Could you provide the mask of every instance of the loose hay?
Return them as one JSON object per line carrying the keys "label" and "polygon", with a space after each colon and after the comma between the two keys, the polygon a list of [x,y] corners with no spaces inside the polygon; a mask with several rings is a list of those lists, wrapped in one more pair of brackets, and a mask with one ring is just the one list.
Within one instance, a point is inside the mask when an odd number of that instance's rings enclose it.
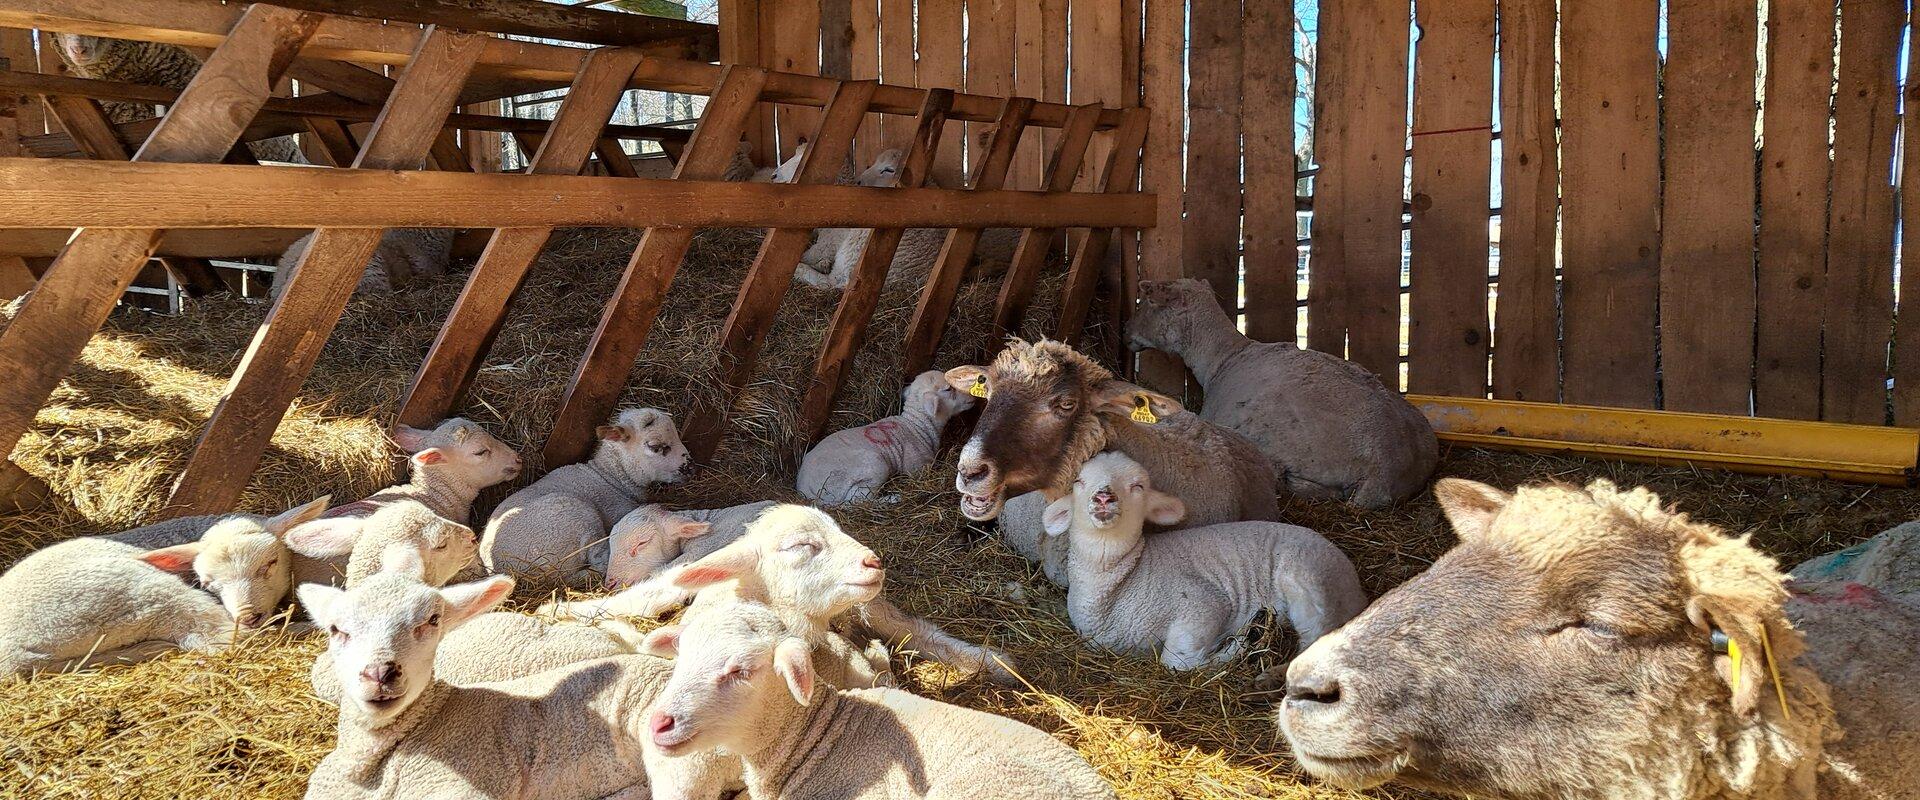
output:
{"label": "loose hay", "polygon": [[[1272,798],[1419,797],[1396,789],[1355,795],[1312,785],[1295,774],[1271,721],[1272,697],[1247,693],[1254,676],[1292,646],[1270,635],[1228,671],[1172,675],[1148,660],[1119,658],[1078,645],[1064,614],[1064,594],[954,508],[950,450],[933,471],[895,480],[898,504],[859,504],[834,511],[848,531],[879,551],[890,567],[888,596],[959,634],[1001,648],[1035,690],[1013,691],[962,680],[938,665],[913,663],[907,683],[931,696],[1011,716],[1055,732],[1083,752],[1129,798]],[[179,656],[93,673],[0,683],[0,797],[295,797],[333,740],[334,710],[311,696],[306,677],[321,638],[281,631],[264,634],[225,654]],[[171,319],[123,312],[98,336],[15,453],[16,461],[54,486],[73,505],[0,520],[0,565],[54,540],[130,527],[153,514],[265,308],[223,298]],[[357,498],[391,481],[397,465],[381,430],[460,288],[457,277],[403,295],[354,299],[242,502],[253,510],[282,509],[322,492]],[[1920,515],[1920,493],[1795,478],[1768,478],[1542,456],[1452,451],[1440,471],[1503,485],[1547,479],[1645,484],[1699,517],[1744,532],[1788,565]],[[466,414],[527,451],[537,445],[637,233],[573,230],[558,235],[534,271],[475,386]],[[838,295],[796,285],[789,293],[717,462],[665,498],[693,508],[792,496],[794,411]],[[704,232],[675,282],[622,402],[666,407],[681,418],[716,395],[713,340],[760,238],[753,230]],[[1429,497],[1388,511],[1370,513],[1334,504],[1292,502],[1282,509],[1286,519],[1320,529],[1351,556],[1375,595],[1425,568],[1453,541]],[[911,292],[896,288],[885,295],[830,428],[897,411],[899,346],[912,306]],[[997,283],[987,280],[965,289],[939,365],[971,360],[987,325]],[[1047,329],[1060,281],[1056,269],[1041,287],[1029,333]],[[483,511],[505,494],[503,488],[481,498]]]}

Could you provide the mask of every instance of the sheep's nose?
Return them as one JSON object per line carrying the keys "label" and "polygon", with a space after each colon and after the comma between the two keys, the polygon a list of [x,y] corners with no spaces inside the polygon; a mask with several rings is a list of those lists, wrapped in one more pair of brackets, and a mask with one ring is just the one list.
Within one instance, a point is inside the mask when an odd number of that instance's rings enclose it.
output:
{"label": "sheep's nose", "polygon": [[391,683],[398,679],[401,673],[401,667],[396,662],[384,662],[379,664],[369,666],[361,671],[360,676],[365,680],[383,686]]}
{"label": "sheep's nose", "polygon": [[963,465],[960,472],[961,477],[966,481],[970,483],[986,479],[991,474],[991,467],[984,463],[969,465]]}
{"label": "sheep's nose", "polygon": [[656,735],[668,733],[674,729],[676,722],[673,716],[661,711],[655,711],[649,721],[649,730]]}
{"label": "sheep's nose", "polygon": [[1341,682],[1327,669],[1312,669],[1303,674],[1289,676],[1286,691],[1286,703],[1297,707],[1332,706],[1339,703],[1342,698]]}
{"label": "sheep's nose", "polygon": [[861,561],[862,566],[875,570],[882,570],[882,563],[877,555],[869,555]]}
{"label": "sheep's nose", "polygon": [[264,615],[257,612],[246,612],[236,621],[243,627],[251,628],[260,626]]}
{"label": "sheep's nose", "polygon": [[1093,499],[1096,503],[1103,504],[1109,504],[1115,501],[1115,494],[1108,488],[1103,488],[1093,494]]}

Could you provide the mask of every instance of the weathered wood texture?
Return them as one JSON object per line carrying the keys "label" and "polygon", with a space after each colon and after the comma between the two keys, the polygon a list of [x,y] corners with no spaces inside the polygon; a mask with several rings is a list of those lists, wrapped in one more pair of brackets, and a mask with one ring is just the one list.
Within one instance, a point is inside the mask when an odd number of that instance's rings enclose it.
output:
{"label": "weathered wood texture", "polygon": [[[1094,297],[1096,281],[1116,232],[1109,228],[1094,228],[1081,240],[1072,257],[1059,308],[1059,314],[1053,338],[1063,341],[1076,342],[1083,328]],[[1117,131],[1107,164],[1102,170],[1100,179],[1103,192],[1118,194],[1132,191],[1141,156],[1141,151],[1149,121],[1145,109],[1136,109]],[[1120,229],[1119,236],[1131,233],[1137,229]]]}
{"label": "weathered wood texture", "polygon": [[1291,47],[1294,20],[1292,3],[1247,4],[1243,17],[1242,40],[1258,43],[1255,57],[1242,57],[1240,82],[1243,107],[1256,110],[1242,115],[1243,181],[1243,256],[1246,334],[1259,341],[1295,342],[1298,255],[1296,210],[1295,113],[1296,74],[1291,52],[1265,53],[1266,48]]}
{"label": "weathered wood texture", "polygon": [[1185,275],[1207,280],[1231,316],[1239,304],[1238,291],[1242,197],[1241,171],[1242,33],[1240,3],[1234,0],[1194,0],[1191,6],[1188,102],[1189,125],[1186,164],[1187,183],[1184,246]]}
{"label": "weathered wood texture", "polygon": [[1492,394],[1497,398],[1551,403],[1559,399],[1559,328],[1557,286],[1557,244],[1559,200],[1559,156],[1556,129],[1555,41],[1556,13],[1554,0],[1501,0],[1499,8],[1500,93],[1502,142],[1500,262],[1493,333]]}
{"label": "weathered wood texture", "polygon": [[277,5],[325,13],[426,24],[432,24],[526,36],[619,46],[651,46],[650,52],[663,55],[675,53],[682,57],[709,61],[719,56],[718,29],[712,24],[578,7],[579,3],[557,4],[532,0],[278,0]]}
{"label": "weathered wood texture", "polygon": [[1896,129],[1897,68],[1906,8],[1897,0],[1859,0],[1842,8],[1837,92],[1834,115],[1832,186],[1828,224],[1829,246],[1826,266],[1821,419],[1883,425],[1887,416],[1887,345],[1892,323],[1894,194],[1889,175]]}
{"label": "weathered wood texture", "polygon": [[[916,85],[922,87],[959,87],[964,85],[964,5],[962,0],[918,0],[916,23],[918,60],[916,70]],[[932,177],[935,184],[943,186],[960,186],[966,176],[964,126],[951,121],[942,133],[942,144],[937,148]]]}
{"label": "weathered wood texture", "polygon": [[[1018,333],[1031,300],[1035,282],[1054,238],[1055,230],[1048,228],[1028,228],[1023,232],[1001,284],[995,307],[993,322],[987,342],[991,344],[1001,342],[1009,335]],[[1071,189],[1081,172],[1081,164],[1088,159],[1094,125],[1100,106],[1090,104],[1081,108],[1082,113],[1070,120],[1049,163],[1046,191],[1061,192]],[[1012,157],[1013,153],[997,147],[989,153],[989,158]],[[1100,265],[1090,264],[1084,268],[1097,270]]]}
{"label": "weathered wood texture", "polygon": [[[772,59],[768,64],[769,69],[780,72],[813,75],[820,73],[819,48],[820,0],[776,0],[765,7],[773,20],[772,27],[765,32],[770,35]],[[819,113],[812,109],[782,106],[776,109],[779,151],[782,158],[790,156],[801,140],[818,125]]]}
{"label": "weathered wood texture", "polygon": [[[1150,280],[1177,278],[1183,274],[1184,230],[1183,221],[1186,114],[1167,112],[1184,106],[1186,55],[1186,3],[1182,0],[1145,0],[1145,40],[1141,61],[1143,105],[1154,110],[1148,129],[1141,173],[1142,189],[1158,197],[1154,225],[1142,234],[1139,277]],[[1179,397],[1184,395],[1185,369],[1173,356],[1159,351],[1142,351],[1138,356],[1134,377],[1146,386]]]}

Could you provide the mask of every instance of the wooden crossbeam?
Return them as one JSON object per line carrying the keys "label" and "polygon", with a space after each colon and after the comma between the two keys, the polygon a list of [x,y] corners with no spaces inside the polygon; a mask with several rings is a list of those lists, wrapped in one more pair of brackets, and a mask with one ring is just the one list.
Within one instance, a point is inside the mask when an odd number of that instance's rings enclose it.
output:
{"label": "wooden crossbeam", "polygon": [[632,160],[623,148],[618,140],[610,137],[599,139],[594,148],[594,152],[609,175],[613,177],[630,178],[638,178],[639,174],[633,165]]}
{"label": "wooden crossbeam", "polygon": [[[213,513],[233,507],[285,412],[315,362],[385,231],[378,228],[319,228],[290,274],[278,275],[285,287],[263,322],[195,446],[194,453],[173,488],[167,512],[174,515]],[[354,169],[405,170],[418,168],[428,154],[487,38],[448,29],[429,28],[409,66],[403,71],[353,165]]]}
{"label": "wooden crossbeam", "polygon": [[[1030,302],[1034,286],[1057,231],[1049,228],[1027,228],[1023,233],[1000,286],[990,335],[985,344],[995,346],[1010,333],[1016,332]],[[1086,154],[1100,109],[1097,105],[1079,106],[1060,136],[1048,168],[1047,191],[1058,192],[1069,191],[1076,181]]]}
{"label": "wooden crossbeam", "polygon": [[[930,367],[960,286],[979,240],[983,227],[992,224],[986,220],[978,220],[965,227],[955,227],[949,233],[916,306],[908,329],[903,367],[907,379]],[[1021,135],[1027,124],[1034,101],[1024,98],[1009,98],[991,136],[989,156],[978,161],[970,186],[973,192],[994,191],[1002,186]]]}
{"label": "wooden crossbeam", "polygon": [[[495,230],[427,356],[399,405],[398,423],[427,428],[447,417],[469,388],[475,372],[496,337],[511,302],[552,232],[552,227],[514,227]],[[618,104],[630,76],[644,56],[633,49],[601,49],[589,55],[584,68],[557,111],[550,135],[535,145],[528,169],[529,174],[575,175],[580,171],[597,141],[598,132]]]}
{"label": "wooden crossbeam", "polygon": [[[608,417],[656,318],[668,288],[695,235],[692,228],[649,227],[642,238],[600,320],[557,413],[553,430],[543,450],[543,463],[549,467],[575,462],[588,455],[593,429]],[[764,70],[733,65],[726,67],[717,90],[707,104],[693,138],[670,183],[719,180],[731,161],[747,121],[754,111],[769,74]],[[634,179],[621,181],[592,180],[595,184],[637,185],[654,182]],[[831,188],[761,186],[765,188]]]}
{"label": "wooden crossbeam", "polygon": [[[1087,310],[1091,306],[1097,277],[1101,272],[1114,231],[1110,228],[1094,228],[1081,238],[1073,254],[1059,309],[1054,338],[1071,343],[1075,341],[1084,327]],[[1133,191],[1150,116],[1146,108],[1131,109],[1114,137],[1114,145],[1102,174],[1102,191],[1111,194],[1121,194]],[[1130,270],[1123,268],[1121,292],[1126,295],[1132,291],[1134,281]],[[1130,304],[1118,303],[1122,316],[1130,310]],[[1115,325],[1124,327],[1125,319],[1114,319]]]}
{"label": "wooden crossbeam", "polygon": [[[78,231],[41,278],[35,290],[0,337],[0,373],[9,376],[0,386],[0,452],[11,451],[42,405],[154,251],[162,232],[157,227]],[[252,5],[240,14],[222,48],[206,63],[182,93],[179,101],[134,156],[136,162],[201,162],[218,160],[238,139],[247,122],[262,105],[288,63],[319,24],[319,16],[266,5]]]}
{"label": "wooden crossbeam", "polygon": [[[759,353],[782,300],[792,282],[797,264],[812,240],[813,230],[804,228],[775,228],[767,234],[726,318],[716,349],[719,358],[720,388],[715,406],[695,409],[685,422],[685,439],[692,455],[700,461],[708,461],[717,449],[736,396],[752,374]],[[877,85],[873,81],[844,82],[818,124],[795,181],[802,184],[833,184],[850,152],[853,140]]]}
{"label": "wooden crossbeam", "polygon": [[[801,435],[809,442],[818,439],[825,427],[834,400],[845,379],[845,373],[859,347],[878,302],[904,229],[899,226],[873,229],[829,323],[811,381],[801,403]],[[944,134],[950,98],[940,92],[929,92],[927,106],[920,115],[897,182],[900,187],[917,187],[928,181],[935,167],[939,146]],[[986,158],[979,164],[983,170],[994,169],[988,163],[1000,159],[997,168],[1003,177],[1017,143],[1019,124],[1014,124],[1010,136],[999,130]],[[1010,101],[1004,119],[1018,119],[1024,112],[1024,102]]]}
{"label": "wooden crossbeam", "polygon": [[714,24],[548,3],[537,0],[305,0],[275,0],[279,5],[313,11],[424,24],[446,25],[468,29],[613,46],[629,46],[674,44],[683,47],[688,57],[712,60],[718,56],[718,28]]}

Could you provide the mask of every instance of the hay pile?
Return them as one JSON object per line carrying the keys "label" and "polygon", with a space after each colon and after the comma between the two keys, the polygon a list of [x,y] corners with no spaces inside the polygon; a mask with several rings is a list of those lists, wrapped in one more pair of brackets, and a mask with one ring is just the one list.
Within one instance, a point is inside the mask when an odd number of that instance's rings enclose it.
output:
{"label": "hay pile", "polygon": [[[1129,798],[1334,798],[1360,796],[1312,786],[1294,774],[1271,722],[1271,697],[1247,694],[1244,687],[1290,643],[1270,640],[1228,672],[1171,675],[1147,660],[1117,658],[1078,646],[1064,614],[1064,595],[954,508],[950,452],[941,467],[896,481],[898,504],[849,506],[835,517],[889,562],[889,596],[907,608],[1008,652],[1037,691],[1010,691],[962,681],[936,665],[914,664],[907,684],[931,696],[1008,715],[1055,732],[1080,749]],[[226,654],[177,656],[131,667],[0,684],[0,797],[294,797],[332,743],[334,711],[309,695],[306,672],[321,640],[271,631]],[[94,342],[14,456],[74,504],[32,515],[0,518],[0,566],[49,541],[134,526],[153,512],[265,308],[219,299],[174,319],[123,313]],[[457,278],[403,296],[355,299],[243,500],[250,510],[286,507],[322,492],[358,497],[390,481],[396,465],[380,430],[459,289]],[[1920,492],[1534,456],[1456,450],[1444,459],[1441,471],[1505,485],[1547,479],[1645,484],[1704,519],[1746,532],[1789,565],[1920,515]],[[536,446],[634,238],[627,233],[583,232],[560,235],[536,269],[475,388],[468,415],[528,451]],[[790,293],[718,462],[665,499],[695,507],[791,496],[792,414],[837,296],[797,285]],[[753,231],[703,233],[674,286],[622,402],[683,410],[713,395],[712,340],[759,238]],[[1352,557],[1375,594],[1421,571],[1452,542],[1429,498],[1370,514],[1334,504],[1292,503],[1285,518],[1323,530]],[[910,294],[889,292],[844,393],[834,427],[897,411],[897,347],[912,309]],[[996,284],[968,286],[940,365],[956,364],[981,342]],[[1056,271],[1040,289],[1030,331],[1045,330],[1060,281]],[[1366,797],[1415,797],[1406,791],[1381,790]],[[481,498],[483,513],[505,490]]]}

